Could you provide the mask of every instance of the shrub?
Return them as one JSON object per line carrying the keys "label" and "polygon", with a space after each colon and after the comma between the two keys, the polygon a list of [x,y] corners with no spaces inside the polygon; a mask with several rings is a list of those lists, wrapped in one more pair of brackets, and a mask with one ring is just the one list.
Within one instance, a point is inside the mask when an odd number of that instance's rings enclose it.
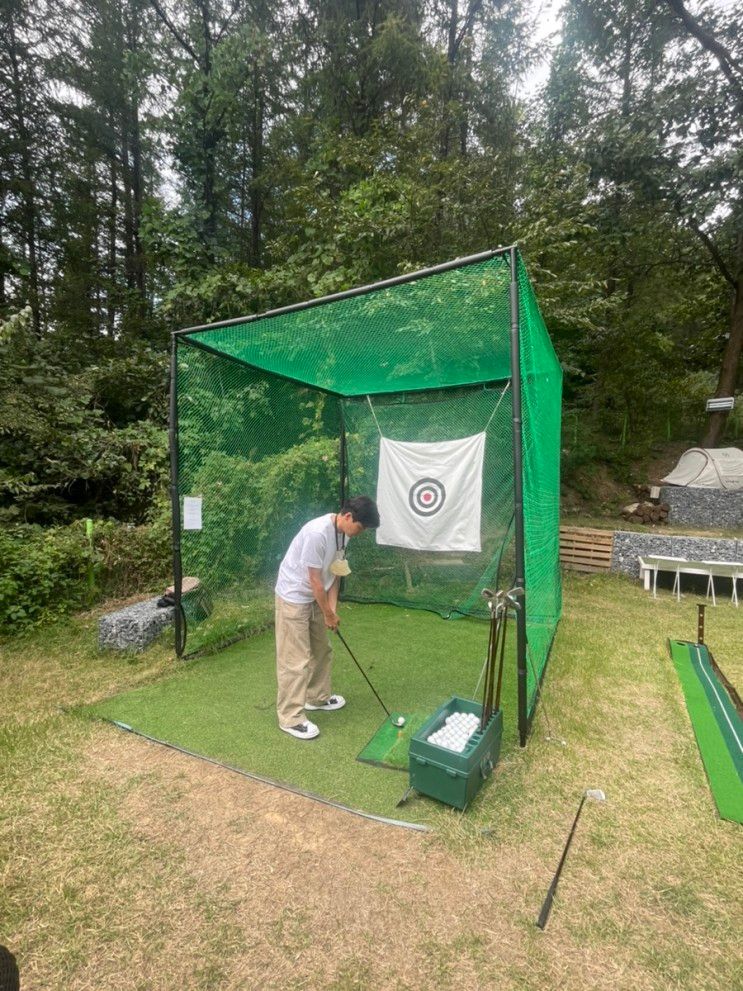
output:
{"label": "shrub", "polygon": [[17,632],[35,623],[85,605],[89,595],[87,577],[93,564],[93,556],[82,525],[48,529],[31,525],[17,526],[0,531],[0,629],[4,634]]}
{"label": "shrub", "polygon": [[122,597],[148,591],[159,591],[170,579],[170,523],[168,510],[163,505],[151,525],[134,526],[111,521],[95,521],[92,548],[87,537],[84,522],[79,521],[64,527],[45,528],[35,525],[21,525],[0,529],[0,633],[4,636],[16,634],[36,624],[91,605],[107,596]]}
{"label": "shrub", "polygon": [[308,519],[327,510],[337,499],[338,445],[336,439],[318,438],[308,440],[284,451],[253,461],[219,452],[212,452],[206,457],[193,481],[193,491],[201,494],[204,501],[204,530],[188,534],[187,563],[192,572],[212,587],[220,587],[237,578],[251,580],[274,573],[294,533]]}
{"label": "shrub", "polygon": [[171,582],[172,560],[170,510],[164,508],[151,524],[136,526],[109,521],[97,524],[94,531],[94,542],[96,554],[96,587],[103,597],[123,597],[149,591],[160,591]]}

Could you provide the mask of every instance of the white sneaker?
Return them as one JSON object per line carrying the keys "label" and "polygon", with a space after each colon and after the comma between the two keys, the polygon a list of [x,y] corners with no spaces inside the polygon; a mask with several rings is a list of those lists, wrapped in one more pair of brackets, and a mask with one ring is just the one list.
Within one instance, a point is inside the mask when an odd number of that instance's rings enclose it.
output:
{"label": "white sneaker", "polygon": [[304,707],[306,710],[317,711],[323,710],[326,711],[331,711],[340,709],[345,706],[346,702],[345,697],[338,695],[331,695],[327,701],[320,705],[314,705],[306,703]]}
{"label": "white sneaker", "polygon": [[320,731],[316,724],[308,720],[293,726],[280,726],[279,728],[284,732],[298,739],[305,740],[310,740],[319,736]]}

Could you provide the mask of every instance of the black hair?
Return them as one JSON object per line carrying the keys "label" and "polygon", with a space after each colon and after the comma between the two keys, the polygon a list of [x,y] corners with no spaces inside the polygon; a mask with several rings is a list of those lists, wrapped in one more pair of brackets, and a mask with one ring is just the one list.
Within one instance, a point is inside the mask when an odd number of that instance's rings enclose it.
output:
{"label": "black hair", "polygon": [[365,529],[376,529],[380,524],[380,519],[378,510],[375,502],[369,496],[356,496],[345,500],[341,508],[341,514],[351,513],[353,521],[363,524]]}

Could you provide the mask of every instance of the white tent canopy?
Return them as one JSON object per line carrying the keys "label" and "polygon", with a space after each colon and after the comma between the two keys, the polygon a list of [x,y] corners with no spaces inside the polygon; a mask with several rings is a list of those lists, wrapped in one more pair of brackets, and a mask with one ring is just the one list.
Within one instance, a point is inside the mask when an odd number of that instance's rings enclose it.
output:
{"label": "white tent canopy", "polygon": [[683,453],[673,471],[661,481],[665,483],[681,486],[719,489],[733,491],[743,489],[743,451],[736,448],[711,449],[693,448]]}

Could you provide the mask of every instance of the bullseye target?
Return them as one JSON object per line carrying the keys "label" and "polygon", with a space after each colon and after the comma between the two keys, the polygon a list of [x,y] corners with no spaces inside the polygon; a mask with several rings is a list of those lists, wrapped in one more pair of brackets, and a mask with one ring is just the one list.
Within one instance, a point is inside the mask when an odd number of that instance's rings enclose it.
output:
{"label": "bullseye target", "polygon": [[434,478],[424,478],[418,480],[410,487],[408,496],[409,504],[414,513],[420,516],[427,517],[433,516],[440,511],[446,501],[446,489],[440,481]]}

